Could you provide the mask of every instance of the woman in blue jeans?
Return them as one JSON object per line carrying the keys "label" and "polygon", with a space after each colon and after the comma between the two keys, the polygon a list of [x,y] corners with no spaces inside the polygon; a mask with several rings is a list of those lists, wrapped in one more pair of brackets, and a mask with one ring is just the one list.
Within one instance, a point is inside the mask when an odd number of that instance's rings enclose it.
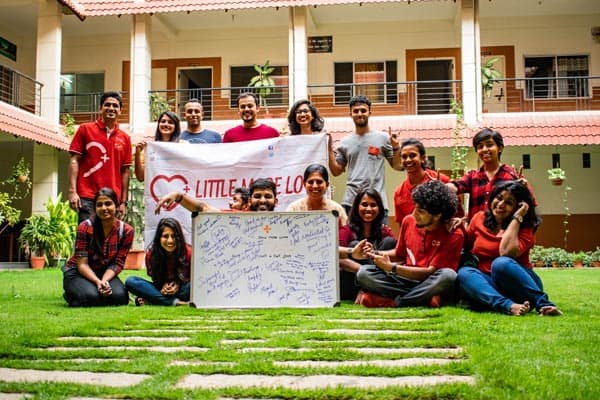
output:
{"label": "woman in blue jeans", "polygon": [[517,181],[505,181],[497,184],[490,194],[487,210],[476,213],[470,222],[467,233],[466,246],[478,259],[478,268],[471,266],[462,266],[458,272],[457,279],[461,298],[465,299],[476,308],[485,308],[512,315],[525,315],[533,306],[540,315],[561,315],[559,308],[550,301],[543,289],[542,281],[532,268],[528,255],[535,242],[535,231],[541,221],[535,212],[531,193],[526,186]]}
{"label": "woman in blue jeans", "polygon": [[178,221],[172,218],[164,218],[159,221],[153,241],[146,253],[146,262],[147,274],[152,278],[152,282],[136,276],[129,277],[126,281],[125,285],[130,292],[137,296],[135,304],[139,306],[146,303],[161,305],[185,305],[189,303],[190,295],[191,246],[186,243],[183,234],[182,229]]}

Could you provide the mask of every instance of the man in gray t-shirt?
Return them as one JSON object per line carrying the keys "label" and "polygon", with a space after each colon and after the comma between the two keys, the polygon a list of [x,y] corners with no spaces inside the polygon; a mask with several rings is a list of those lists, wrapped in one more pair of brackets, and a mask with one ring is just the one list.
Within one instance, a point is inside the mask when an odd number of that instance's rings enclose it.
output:
{"label": "man in gray t-shirt", "polygon": [[348,170],[345,194],[341,203],[349,214],[355,196],[358,191],[365,188],[373,188],[380,194],[387,214],[388,207],[385,189],[384,160],[385,158],[395,170],[401,170],[401,161],[399,149],[400,142],[396,135],[391,133],[387,134],[370,129],[368,121],[371,114],[371,101],[365,96],[360,95],[352,97],[349,103],[351,117],[355,125],[355,133],[343,138],[335,153],[330,137],[329,144],[329,168],[334,176],[339,176],[348,166]]}

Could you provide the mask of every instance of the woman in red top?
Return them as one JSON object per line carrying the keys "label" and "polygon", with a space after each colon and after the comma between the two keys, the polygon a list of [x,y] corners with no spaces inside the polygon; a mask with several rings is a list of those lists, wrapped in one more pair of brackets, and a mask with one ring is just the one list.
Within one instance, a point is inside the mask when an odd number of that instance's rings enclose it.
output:
{"label": "woman in red top", "polygon": [[400,155],[402,162],[402,167],[406,172],[407,176],[400,186],[395,190],[394,195],[395,219],[400,226],[405,216],[411,214],[415,207],[412,198],[412,192],[415,187],[430,180],[438,179],[444,183],[448,183],[450,181],[449,177],[427,167],[428,162],[424,145],[418,139],[412,138],[408,138],[403,140],[400,146]]}
{"label": "woman in red top", "polygon": [[128,290],[136,296],[136,305],[142,305],[146,302],[159,305],[185,305],[189,303],[190,295],[190,277],[192,248],[186,242],[179,222],[172,218],[164,218],[159,221],[153,241],[146,254],[146,262],[147,274],[152,278],[152,282],[136,276],[132,276],[127,279],[125,284]]}
{"label": "woman in red top", "polygon": [[78,225],[74,253],[63,269],[63,277],[64,297],[70,306],[86,306],[127,305],[129,298],[125,288],[118,275],[122,270],[128,253],[132,245],[134,233],[133,228],[116,217],[118,201],[115,191],[109,188],[102,188],[96,194],[93,200],[95,207],[95,215]]}
{"label": "woman in red top", "polygon": [[542,315],[561,315],[561,311],[549,300],[540,278],[533,270],[529,260],[529,253],[535,242],[535,232],[541,220],[535,213],[532,195],[528,188],[518,181],[507,181],[498,183],[491,193],[488,209],[475,214],[468,227],[466,246],[478,259],[478,268],[471,266],[462,266],[459,270],[457,278],[461,297],[478,307],[482,307],[513,315],[525,315],[532,306]]}
{"label": "woman in red top", "polygon": [[378,192],[373,189],[365,189],[358,192],[354,199],[347,225],[341,226],[339,230],[339,239],[340,251],[344,252],[349,256],[340,260],[340,284],[342,300],[355,299],[359,289],[355,282],[355,275],[362,263],[369,263],[369,260],[352,260],[351,255],[352,249],[364,238],[372,245],[374,250],[389,250],[395,248],[396,242],[393,231],[388,226],[384,225],[385,212],[382,200]]}

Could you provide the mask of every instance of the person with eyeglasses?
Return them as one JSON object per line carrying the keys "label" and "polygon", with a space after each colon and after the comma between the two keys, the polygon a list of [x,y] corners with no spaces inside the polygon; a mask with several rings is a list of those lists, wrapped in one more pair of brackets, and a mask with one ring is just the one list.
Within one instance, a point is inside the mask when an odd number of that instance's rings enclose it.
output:
{"label": "person with eyeglasses", "polygon": [[308,135],[312,134],[323,133],[324,121],[317,109],[308,99],[302,99],[295,102],[292,106],[287,117],[289,129],[291,135]]}

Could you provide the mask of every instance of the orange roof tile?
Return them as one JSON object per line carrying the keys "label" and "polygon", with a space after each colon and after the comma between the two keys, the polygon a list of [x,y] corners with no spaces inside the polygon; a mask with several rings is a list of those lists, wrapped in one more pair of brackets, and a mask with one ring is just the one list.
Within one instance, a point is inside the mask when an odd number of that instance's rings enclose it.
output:
{"label": "orange roof tile", "polygon": [[[465,137],[464,145],[470,148],[472,136],[480,129],[488,127],[498,130],[503,136],[505,144],[509,146],[566,145],[600,144],[600,112],[590,112],[554,113],[526,113],[484,114],[482,123],[475,127],[468,128],[464,133]],[[399,133],[401,138],[414,137],[420,139],[427,148],[446,148],[454,146],[453,131],[455,123],[455,115],[370,117],[371,128],[387,132],[390,127],[393,132]],[[337,143],[354,130],[353,121],[348,117],[325,118],[325,129]],[[228,129],[238,124],[238,120],[221,120],[217,121],[203,121],[203,127],[214,130],[222,134]],[[132,142],[136,143],[143,140],[151,141],[157,126],[153,123],[147,125],[144,133],[140,135],[132,135]],[[262,119],[261,122],[280,130],[287,125],[287,120],[280,118]],[[186,127],[184,121],[182,128]]]}
{"label": "orange roof tile", "polygon": [[70,141],[58,128],[39,116],[30,113],[0,101],[0,131],[26,138],[30,140],[48,145],[63,150],[68,150]]}
{"label": "orange roof tile", "polygon": [[432,0],[58,0],[69,8],[78,16],[83,19],[87,16],[97,16],[131,14],[156,13],[225,10],[259,8],[264,8],[314,6],[336,5],[343,4],[359,4],[396,2],[423,2]]}

